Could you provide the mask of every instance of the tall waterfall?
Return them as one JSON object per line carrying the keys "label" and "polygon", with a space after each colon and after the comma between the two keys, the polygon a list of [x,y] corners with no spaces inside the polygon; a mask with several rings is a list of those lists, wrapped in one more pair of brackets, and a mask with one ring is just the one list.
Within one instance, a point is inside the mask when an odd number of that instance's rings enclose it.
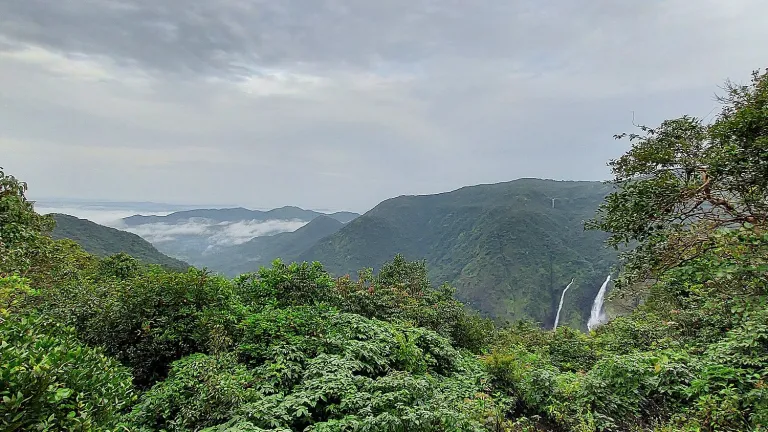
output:
{"label": "tall waterfall", "polygon": [[570,288],[574,281],[574,279],[573,278],[569,284],[568,284],[564,290],[561,295],[561,298],[559,304],[553,329],[554,330],[558,327],[560,315],[563,305],[564,297],[568,289]]}
{"label": "tall waterfall", "polygon": [[605,318],[605,314],[603,313],[603,309],[604,299],[608,284],[611,280],[611,276],[609,274],[605,281],[602,285],[595,299],[591,310],[591,314],[587,324],[588,328],[590,331],[596,328],[604,322]]}

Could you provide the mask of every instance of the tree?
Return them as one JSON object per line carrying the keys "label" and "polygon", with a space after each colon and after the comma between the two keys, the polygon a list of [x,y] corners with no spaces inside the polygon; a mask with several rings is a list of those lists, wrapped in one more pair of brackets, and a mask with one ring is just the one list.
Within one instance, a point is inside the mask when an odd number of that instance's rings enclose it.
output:
{"label": "tree", "polygon": [[0,166],[0,275],[15,273],[25,273],[33,266],[34,260],[42,254],[42,249],[40,243],[45,235],[49,234],[54,224],[52,217],[42,216],[34,212],[33,203],[26,199],[27,184],[5,173]]}
{"label": "tree", "polygon": [[485,358],[494,386],[517,402],[512,415],[542,420],[544,430],[764,430],[768,422],[768,312],[768,111],[768,73],[754,73],[750,85],[726,83],[721,112],[711,124],[688,116],[666,121],[656,128],[641,127],[641,134],[617,135],[632,140],[631,150],[610,164],[618,190],[610,195],[587,227],[608,231],[610,245],[630,247],[624,257],[619,293],[641,296],[645,300],[634,312],[612,321],[589,335],[543,333],[521,326],[502,332],[493,354]]}
{"label": "tree", "polygon": [[[42,316],[20,314],[16,311],[0,308],[0,430],[8,431],[23,430],[103,430],[118,423],[121,410],[132,404],[134,397],[129,371],[114,360],[106,357],[101,350],[84,346],[77,338],[73,329],[62,326]],[[0,294],[12,292],[27,294],[32,293],[25,281],[16,277],[0,278]]]}
{"label": "tree", "polygon": [[764,229],[768,220],[768,70],[762,73],[755,71],[749,85],[737,85],[729,81],[725,84],[726,95],[719,98],[723,106],[721,112],[713,123],[706,125],[702,119],[687,116],[662,122],[657,128],[640,126],[641,134],[619,134],[616,138],[628,138],[632,144],[631,150],[621,157],[609,163],[619,190],[608,196],[595,219],[587,223],[587,227],[610,232],[610,245],[635,244],[639,245],[627,258],[628,267],[622,282],[626,284],[649,278],[654,270],[674,267],[703,253],[708,244],[703,240],[716,230],[742,227]]}

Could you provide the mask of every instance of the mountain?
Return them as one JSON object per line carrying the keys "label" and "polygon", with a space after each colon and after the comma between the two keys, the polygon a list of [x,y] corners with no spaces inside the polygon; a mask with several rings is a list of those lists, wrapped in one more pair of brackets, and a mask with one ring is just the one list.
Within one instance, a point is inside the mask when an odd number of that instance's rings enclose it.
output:
{"label": "mountain", "polygon": [[348,223],[361,215],[353,212],[343,211],[337,212],[328,214],[328,216],[344,224]]}
{"label": "mountain", "polygon": [[433,282],[449,282],[457,288],[456,297],[487,315],[501,320],[533,319],[551,327],[562,290],[573,277],[575,282],[566,297],[561,318],[561,323],[576,327],[585,327],[592,301],[607,273],[616,262],[616,254],[602,245],[607,234],[583,230],[583,221],[591,217],[611,187],[599,182],[578,182],[529,179],[522,179],[505,183],[467,187],[452,192],[422,196],[403,196],[386,200],[370,211],[352,221],[334,234],[320,241],[298,256],[299,261],[320,261],[336,275],[352,274],[365,267],[379,268],[399,252],[409,259],[426,259]]}
{"label": "mountain", "polygon": [[592,302],[607,273],[616,262],[616,253],[604,247],[605,233],[584,231],[583,221],[590,218],[612,187],[599,182],[579,182],[532,179],[520,179],[511,182],[467,187],[441,194],[418,196],[403,196],[386,200],[364,215],[341,212],[328,215],[295,207],[285,207],[268,211],[250,210],[243,208],[180,211],[166,216],[133,216],[125,219],[126,229],[151,241],[161,252],[195,265],[230,275],[254,271],[278,258],[288,261],[320,261],[335,275],[356,275],[359,269],[369,267],[376,269],[399,253],[412,260],[426,259],[432,280],[437,283],[448,282],[457,288],[456,297],[488,316],[501,320],[533,319],[548,327],[552,325],[562,290],[572,278],[576,280],[566,296],[560,321],[566,326],[585,328]]}
{"label": "mountain", "polygon": [[310,221],[319,216],[329,216],[343,223],[347,223],[359,215],[351,212],[338,212],[327,215],[314,211],[292,206],[287,206],[267,211],[251,210],[245,208],[203,209],[188,210],[176,212],[163,216],[151,215],[153,216],[136,215],[124,218],[123,222],[128,226],[135,226],[154,223],[174,224],[196,218],[209,220],[213,222],[263,221],[272,220],[297,220]]}
{"label": "mountain", "polygon": [[[243,268],[254,270],[258,268],[251,268],[248,262],[270,262],[278,256],[261,255],[262,246],[255,245],[246,251],[250,254],[256,253],[261,259],[253,255],[239,255],[236,247],[251,240],[283,233],[293,232],[317,218],[330,219],[339,224],[347,223],[360,215],[352,212],[339,212],[327,214],[292,206],[287,206],[267,211],[251,210],[244,208],[210,209],[201,209],[178,211],[165,216],[148,216],[136,215],[122,219],[126,230],[136,234],[149,241],[162,252],[168,255],[200,267],[207,267],[219,271],[224,269]],[[284,249],[279,247],[265,246],[267,252],[274,250],[282,254]],[[326,230],[325,236],[335,232]],[[299,239],[300,246],[306,244]]]}
{"label": "mountain", "polygon": [[344,223],[330,216],[319,216],[294,232],[286,232],[268,236],[257,237],[245,243],[219,250],[207,259],[208,267],[232,276],[257,270],[262,266],[270,266],[274,259],[279,258],[286,262],[295,261],[300,254],[311,247],[319,240],[335,233],[344,227]]}
{"label": "mountain", "polygon": [[164,216],[152,215],[148,216],[142,215],[135,215],[122,219],[127,226],[134,226],[152,223],[160,223],[173,224],[187,219],[198,218],[209,219],[216,222],[229,221],[236,221],[260,218],[263,212],[250,210],[243,208],[228,208],[224,209],[199,209],[179,211]]}
{"label": "mountain", "polygon": [[185,270],[189,267],[187,263],[167,256],[158,251],[153,245],[135,234],[100,225],[87,220],[64,214],[53,214],[56,224],[52,237],[56,239],[70,239],[78,243],[88,252],[98,256],[106,256],[122,252],[126,253],[146,263],[161,265],[171,269]]}

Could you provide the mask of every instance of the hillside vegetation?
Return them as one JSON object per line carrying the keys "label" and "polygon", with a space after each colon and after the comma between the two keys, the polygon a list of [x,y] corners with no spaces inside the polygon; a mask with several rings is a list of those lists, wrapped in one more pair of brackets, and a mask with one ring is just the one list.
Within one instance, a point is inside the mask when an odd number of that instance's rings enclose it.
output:
{"label": "hillside vegetation", "polygon": [[54,218],[35,214],[24,183],[0,170],[0,431],[91,431],[319,432],[366,431],[419,432],[764,431],[768,426],[768,107],[768,73],[756,73],[748,86],[726,85],[722,111],[709,124],[692,117],[673,119],[630,136],[632,149],[611,164],[618,189],[607,196],[588,228],[608,233],[610,245],[626,245],[615,294],[645,299],[638,308],[588,333],[564,326],[551,332],[524,320],[502,327],[468,312],[449,285],[433,286],[424,263],[395,256],[376,273],[363,269],[356,280],[332,277],[319,263],[281,263],[230,279],[193,268],[182,273],[143,263],[125,254],[95,257],[70,240],[51,239]]}
{"label": "hillside vegetation", "polygon": [[616,253],[603,245],[607,235],[597,231],[585,231],[582,224],[592,216],[612,187],[598,182],[568,182],[533,179],[523,179],[505,183],[468,187],[444,194],[421,196],[405,196],[387,200],[300,255],[299,260],[322,262],[334,275],[355,274],[358,269],[369,267],[377,269],[399,252],[409,259],[425,260],[434,281],[447,282],[457,288],[457,298],[487,315],[500,320],[532,319],[548,326],[552,326],[561,292],[572,278],[576,279],[565,304],[561,320],[573,327],[585,327],[592,301],[603,280],[616,262]]}
{"label": "hillside vegetation", "polygon": [[135,234],[100,225],[87,220],[64,214],[52,214],[56,224],[51,234],[54,239],[70,239],[78,243],[86,251],[97,256],[104,257],[120,253],[125,253],[145,263],[161,265],[170,269],[183,270],[189,267],[187,263],[167,256],[158,251],[153,245]]}
{"label": "hillside vegetation", "polygon": [[[574,282],[562,310],[560,321],[573,327],[585,329],[592,302],[603,281],[617,261],[616,252],[603,246],[608,234],[584,230],[583,223],[594,215],[598,206],[613,187],[599,182],[583,182],[522,179],[505,183],[474,186],[436,195],[398,197],[383,202],[361,217],[345,219],[290,207],[263,212],[240,209],[196,210],[173,213],[167,216],[131,217],[125,220],[129,227],[139,228],[161,223],[160,231],[178,226],[187,233],[157,242],[155,246],[170,255],[230,276],[255,271],[275,260],[320,262],[335,276],[350,275],[356,279],[358,270],[366,268],[378,269],[398,253],[411,260],[425,260],[431,279],[437,283],[446,282],[457,288],[457,299],[499,322],[532,319],[547,327],[552,327],[562,289],[574,278]],[[276,220],[276,218],[311,220],[308,225],[295,231],[258,236],[242,244],[224,245],[211,242],[228,223],[244,220]],[[211,226],[202,234],[188,226],[196,217],[210,222]]]}

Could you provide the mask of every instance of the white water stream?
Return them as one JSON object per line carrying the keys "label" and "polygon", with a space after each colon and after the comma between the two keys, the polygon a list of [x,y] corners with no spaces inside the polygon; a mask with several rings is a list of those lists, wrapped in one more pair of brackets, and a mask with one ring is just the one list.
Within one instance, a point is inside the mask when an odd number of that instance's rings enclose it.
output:
{"label": "white water stream", "polygon": [[605,319],[605,315],[603,311],[604,298],[606,293],[607,287],[611,279],[609,274],[605,281],[602,285],[595,299],[591,310],[591,314],[587,324],[589,330],[591,331],[599,326],[604,323]]}
{"label": "white water stream", "polygon": [[574,279],[573,278],[569,284],[568,284],[564,290],[561,295],[561,298],[559,304],[553,329],[554,330],[558,327],[560,316],[561,311],[563,306],[564,297],[568,289],[570,288],[574,281]]}

